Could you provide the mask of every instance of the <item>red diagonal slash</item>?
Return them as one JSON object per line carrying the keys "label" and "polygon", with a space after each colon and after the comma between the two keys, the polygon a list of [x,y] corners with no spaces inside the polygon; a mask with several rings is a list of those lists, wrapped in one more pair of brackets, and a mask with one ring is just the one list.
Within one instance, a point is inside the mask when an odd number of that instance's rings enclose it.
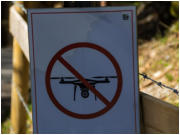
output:
{"label": "red diagonal slash", "polygon": [[102,94],[95,89],[92,85],[88,83],[89,82],[85,80],[82,75],[77,72],[76,69],[73,68],[66,60],[61,57],[59,57],[58,60],[70,71],[80,80],[83,84],[97,96],[102,102],[108,106],[110,103]]}

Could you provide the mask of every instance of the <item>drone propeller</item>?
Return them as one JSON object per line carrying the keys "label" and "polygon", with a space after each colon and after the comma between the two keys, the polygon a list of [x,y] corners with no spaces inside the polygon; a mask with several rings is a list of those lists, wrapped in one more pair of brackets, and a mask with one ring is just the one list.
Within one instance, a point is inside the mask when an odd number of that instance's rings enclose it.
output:
{"label": "drone propeller", "polygon": [[117,76],[94,76],[96,77],[91,77],[94,78],[117,78]]}
{"label": "drone propeller", "polygon": [[51,77],[51,79],[77,79],[74,77]]}

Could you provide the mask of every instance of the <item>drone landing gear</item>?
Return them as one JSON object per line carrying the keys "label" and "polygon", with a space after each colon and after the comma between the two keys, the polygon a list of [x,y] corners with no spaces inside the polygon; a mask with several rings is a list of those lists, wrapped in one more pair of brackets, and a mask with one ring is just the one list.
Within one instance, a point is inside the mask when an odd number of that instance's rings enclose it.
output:
{"label": "drone landing gear", "polygon": [[[95,99],[96,102],[97,100],[97,98],[95,94],[94,93]],[[95,85],[92,86],[95,88]]]}
{"label": "drone landing gear", "polygon": [[74,102],[75,100],[76,94],[76,90],[77,86],[76,84],[74,87]]}
{"label": "drone landing gear", "polygon": [[96,94],[95,96],[94,94],[95,98],[95,102],[97,99]]}

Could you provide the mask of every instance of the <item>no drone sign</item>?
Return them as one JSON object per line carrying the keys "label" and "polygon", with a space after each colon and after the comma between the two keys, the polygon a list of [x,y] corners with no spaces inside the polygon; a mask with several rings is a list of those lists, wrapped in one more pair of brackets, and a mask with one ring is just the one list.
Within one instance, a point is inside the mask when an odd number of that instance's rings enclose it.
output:
{"label": "no drone sign", "polygon": [[29,37],[30,49],[30,54],[33,112],[33,129],[34,133],[121,133],[140,133],[139,120],[138,85],[138,68],[137,55],[136,32],[136,12],[135,7],[107,7],[105,8],[84,8],[50,9],[32,9],[28,10]]}

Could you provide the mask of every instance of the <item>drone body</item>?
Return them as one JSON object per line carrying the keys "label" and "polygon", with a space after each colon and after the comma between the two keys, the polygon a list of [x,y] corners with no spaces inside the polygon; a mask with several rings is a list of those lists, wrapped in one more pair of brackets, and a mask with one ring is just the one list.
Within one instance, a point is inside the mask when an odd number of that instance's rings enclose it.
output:
{"label": "drone body", "polygon": [[[60,79],[59,83],[62,84],[73,84],[74,86],[74,102],[76,99],[76,91],[78,85],[81,91],[81,97],[86,98],[90,97],[89,96],[89,88],[88,88],[79,80],[74,77],[51,77],[51,79]],[[110,83],[109,77],[110,78],[117,78],[117,76],[96,76],[91,78],[101,78],[104,80],[96,80],[90,79],[86,79],[84,80],[88,81],[89,84],[95,88],[95,85],[98,83]],[[93,96],[95,96],[95,100],[97,100],[96,95]],[[69,79],[71,80],[68,80]]]}

